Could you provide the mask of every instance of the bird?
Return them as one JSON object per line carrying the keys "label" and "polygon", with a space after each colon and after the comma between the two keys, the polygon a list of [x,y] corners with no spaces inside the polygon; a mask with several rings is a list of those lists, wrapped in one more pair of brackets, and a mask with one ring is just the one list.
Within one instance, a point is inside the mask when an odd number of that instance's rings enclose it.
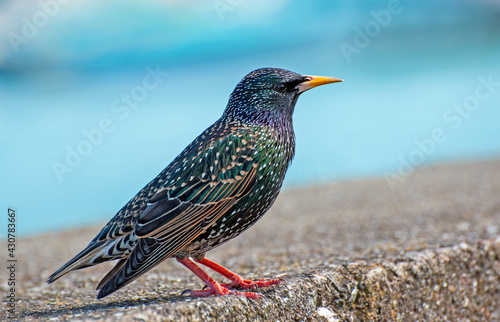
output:
{"label": "bird", "polygon": [[[293,112],[298,98],[303,92],[321,85],[344,81],[339,78],[303,75],[281,68],[259,68],[247,74],[236,86],[221,117],[194,140],[162,171],[120,209],[84,249],[50,276],[47,282],[52,283],[69,272],[109,261],[117,260],[116,265],[105,275],[97,286],[98,300],[129,284],[168,258],[174,258],[200,278],[208,286],[200,290],[187,290],[192,298],[216,295],[242,295],[253,300],[262,297],[253,289],[280,284],[282,279],[248,280],[205,257],[207,252],[237,236],[258,221],[274,203],[281,189],[284,179],[295,153],[295,137],[292,121]],[[227,278],[231,283],[219,283],[198,266],[203,265]]]}

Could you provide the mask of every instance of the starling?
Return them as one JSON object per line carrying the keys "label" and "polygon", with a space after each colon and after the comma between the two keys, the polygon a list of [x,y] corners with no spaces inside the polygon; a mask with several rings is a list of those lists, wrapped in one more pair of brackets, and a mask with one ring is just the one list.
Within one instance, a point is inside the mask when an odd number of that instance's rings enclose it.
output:
{"label": "starling", "polygon": [[[85,249],[49,277],[48,284],[53,282],[69,272],[113,260],[118,260],[115,267],[97,285],[98,298],[103,298],[135,280],[168,258],[174,257],[207,284],[207,289],[189,291],[192,297],[233,294],[255,299],[261,297],[258,293],[236,291],[279,284],[281,280],[264,280],[250,281],[205,258],[206,252],[235,237],[259,220],[274,202],[281,188],[285,175],[294,155],[295,145],[292,116],[296,102],[300,94],[307,90],[320,85],[343,81],[337,78],[301,75],[287,70],[274,68],[262,68],[251,72],[240,81],[230,96],[228,104],[221,118],[208,128],[181,152],[164,170],[133,197],[104,227]],[[201,264],[219,273],[231,281],[227,284],[220,284],[206,274],[196,263]]]}

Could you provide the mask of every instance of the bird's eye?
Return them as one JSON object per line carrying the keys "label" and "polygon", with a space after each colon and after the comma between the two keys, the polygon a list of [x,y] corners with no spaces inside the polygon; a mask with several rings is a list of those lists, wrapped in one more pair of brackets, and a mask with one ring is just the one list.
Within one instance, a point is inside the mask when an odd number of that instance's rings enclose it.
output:
{"label": "bird's eye", "polygon": [[287,90],[287,86],[285,84],[281,83],[279,85],[278,83],[275,87],[275,90],[281,92],[285,92]]}

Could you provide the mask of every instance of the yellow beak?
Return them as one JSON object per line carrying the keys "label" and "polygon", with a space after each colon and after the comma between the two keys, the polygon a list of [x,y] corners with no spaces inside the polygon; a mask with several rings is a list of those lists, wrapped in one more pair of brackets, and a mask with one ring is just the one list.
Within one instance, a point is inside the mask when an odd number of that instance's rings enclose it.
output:
{"label": "yellow beak", "polygon": [[320,76],[311,76],[305,75],[306,79],[304,82],[300,83],[297,87],[299,91],[299,94],[304,92],[310,89],[321,85],[339,82],[343,82],[343,80],[339,78],[328,77]]}

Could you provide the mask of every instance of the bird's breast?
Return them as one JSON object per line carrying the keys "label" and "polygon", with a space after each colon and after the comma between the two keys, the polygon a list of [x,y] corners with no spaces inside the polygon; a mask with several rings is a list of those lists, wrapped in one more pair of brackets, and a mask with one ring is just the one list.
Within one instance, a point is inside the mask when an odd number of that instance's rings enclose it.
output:
{"label": "bird's breast", "polygon": [[287,170],[292,160],[295,146],[293,135],[288,137],[282,134],[280,135],[275,132],[271,131],[260,130],[251,132],[253,137],[248,139],[252,141],[252,162],[256,169],[255,181],[252,189],[244,196],[223,216],[211,226],[190,245],[185,249],[189,252],[194,253],[203,253],[221,244],[230,239],[235,237],[259,220],[272,205],[276,199],[280,191]]}

